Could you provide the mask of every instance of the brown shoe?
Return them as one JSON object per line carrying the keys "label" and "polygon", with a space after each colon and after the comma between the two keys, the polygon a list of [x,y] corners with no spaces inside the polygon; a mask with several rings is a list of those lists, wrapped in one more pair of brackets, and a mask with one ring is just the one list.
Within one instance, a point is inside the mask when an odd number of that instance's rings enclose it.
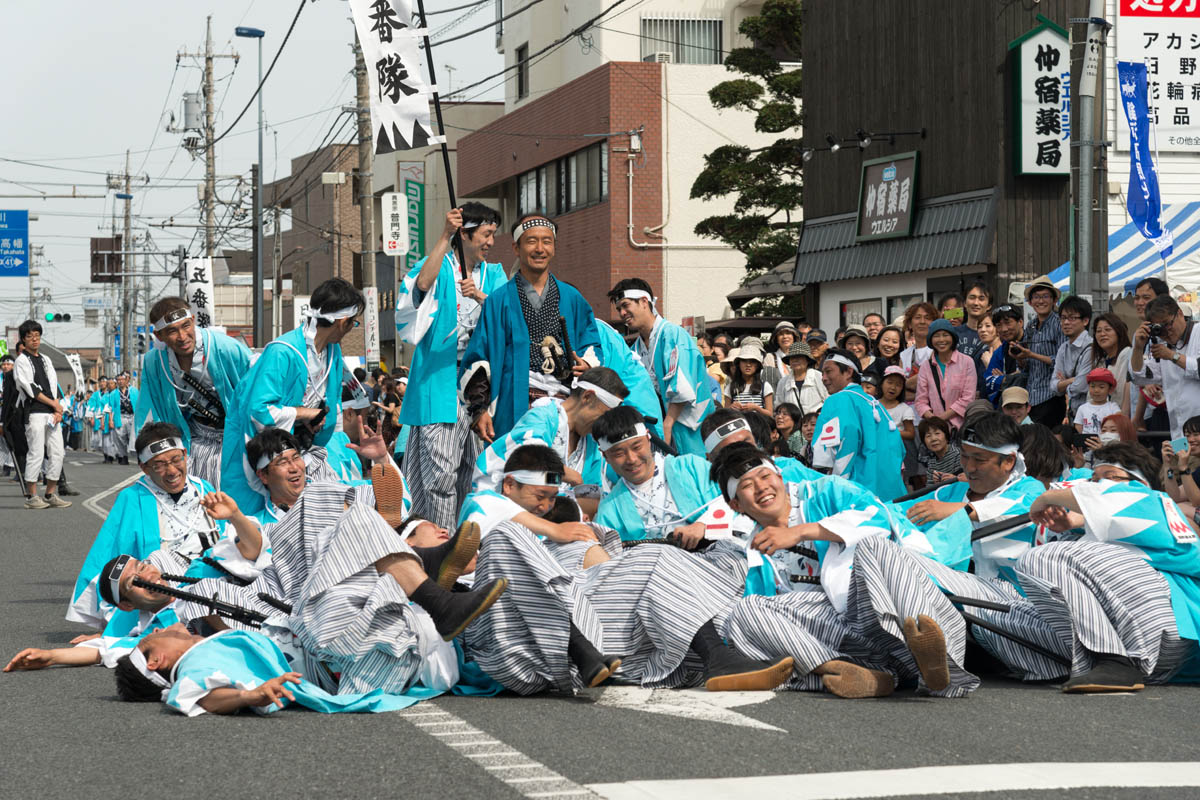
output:
{"label": "brown shoe", "polygon": [[393,529],[398,528],[405,519],[403,507],[404,491],[402,477],[398,470],[385,468],[383,464],[374,464],[371,468],[371,479],[376,501],[376,509]]}
{"label": "brown shoe", "polygon": [[833,660],[821,665],[820,679],[827,690],[838,697],[853,699],[889,696],[894,690],[895,684],[892,676],[886,672],[874,670],[841,660]]}
{"label": "brown shoe", "polygon": [[786,682],[791,675],[794,664],[793,658],[789,656],[775,662],[765,661],[759,662],[753,667],[744,671],[716,675],[706,680],[705,687],[708,691],[741,691],[772,690]]}

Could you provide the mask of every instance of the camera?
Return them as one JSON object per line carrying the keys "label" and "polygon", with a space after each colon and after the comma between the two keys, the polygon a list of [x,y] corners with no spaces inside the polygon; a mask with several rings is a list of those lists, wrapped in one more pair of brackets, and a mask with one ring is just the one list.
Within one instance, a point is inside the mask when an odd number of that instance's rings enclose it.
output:
{"label": "camera", "polygon": [[1168,326],[1164,323],[1151,323],[1149,326],[1149,332],[1152,342],[1157,343],[1158,340],[1164,337]]}

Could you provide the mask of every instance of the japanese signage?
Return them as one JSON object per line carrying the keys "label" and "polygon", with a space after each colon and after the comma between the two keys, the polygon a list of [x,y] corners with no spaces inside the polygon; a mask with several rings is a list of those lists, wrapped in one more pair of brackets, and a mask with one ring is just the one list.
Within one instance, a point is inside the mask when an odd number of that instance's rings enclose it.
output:
{"label": "japanese signage", "polygon": [[918,160],[918,152],[913,151],[865,161],[862,165],[856,234],[856,242],[911,236],[914,217]]}
{"label": "japanese signage", "polygon": [[[1200,2],[1196,0],[1119,0],[1117,27],[1117,56],[1120,61],[1146,64],[1148,81],[1149,117],[1154,129],[1154,146],[1157,151],[1200,152]],[[1117,146],[1119,150],[1130,151],[1129,130],[1118,124]]]}
{"label": "japanese signage", "polygon": [[376,155],[425,146],[434,142],[430,121],[429,104],[433,91],[425,81],[420,42],[426,31],[411,27],[412,13],[411,0],[351,0],[350,4],[367,70],[370,93],[370,107]]}
{"label": "japanese signage", "polygon": [[379,291],[376,286],[364,287],[363,291],[366,303],[363,318],[366,361],[369,368],[377,366],[380,360],[379,302]]}
{"label": "japanese signage", "polygon": [[0,277],[24,277],[29,275],[29,262],[30,258],[28,236],[29,216],[27,210],[0,210]]}
{"label": "japanese signage", "polygon": [[307,295],[297,295],[293,297],[293,329],[301,326],[309,309],[311,296]]}
{"label": "japanese signage", "polygon": [[187,259],[184,264],[186,281],[184,298],[189,302],[197,327],[207,327],[215,325],[214,290],[211,259],[203,258]]}
{"label": "japanese signage", "polygon": [[1014,166],[1016,174],[1069,176],[1071,168],[1071,54],[1066,31],[1039,14],[1041,25],[1008,45],[1013,55],[1013,78]]}
{"label": "japanese signage", "polygon": [[83,387],[84,379],[80,355],[77,353],[67,353],[67,359],[75,379],[75,385],[78,389]]}
{"label": "japanese signage", "polygon": [[425,219],[424,162],[400,162],[397,166],[397,185],[403,187],[407,207],[406,220],[408,231],[408,248],[405,258],[405,275],[425,256],[424,240],[425,230],[424,223]]}
{"label": "japanese signage", "polygon": [[383,221],[384,250],[386,255],[395,257],[405,255],[409,248],[409,229],[407,209],[407,204],[401,192],[389,192],[383,194],[381,200],[381,210]]}
{"label": "japanese signage", "polygon": [[1120,61],[1117,65],[1118,86],[1132,144],[1130,156],[1130,177],[1127,198],[1127,207],[1131,218],[1146,239],[1154,243],[1165,260],[1173,252],[1173,233],[1162,228],[1160,216],[1162,207],[1158,176],[1151,153],[1147,71],[1146,64]]}

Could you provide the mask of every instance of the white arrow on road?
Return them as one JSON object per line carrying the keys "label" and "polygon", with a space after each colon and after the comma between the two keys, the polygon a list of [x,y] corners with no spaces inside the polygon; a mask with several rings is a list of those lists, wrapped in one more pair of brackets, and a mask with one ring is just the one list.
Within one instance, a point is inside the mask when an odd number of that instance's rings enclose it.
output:
{"label": "white arrow on road", "polygon": [[776,694],[771,691],[708,692],[702,689],[677,690],[671,689],[651,689],[634,686],[609,686],[596,690],[585,690],[582,696],[591,697],[597,705],[679,717],[773,731],[786,732],[782,729],[730,710],[735,707],[764,703]]}

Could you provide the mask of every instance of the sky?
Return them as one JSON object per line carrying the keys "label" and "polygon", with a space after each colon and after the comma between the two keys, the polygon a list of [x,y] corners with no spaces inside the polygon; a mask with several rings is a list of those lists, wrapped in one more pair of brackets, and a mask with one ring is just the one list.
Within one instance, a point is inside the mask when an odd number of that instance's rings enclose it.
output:
{"label": "sky", "polygon": [[[0,209],[26,209],[39,220],[30,223],[30,243],[44,246],[44,265],[34,285],[50,289],[52,300],[41,310],[71,312],[73,323],[48,325],[46,340],[61,347],[100,346],[103,329],[83,327],[82,297],[102,290],[89,284],[89,237],[110,235],[113,218],[121,231],[123,206],[105,186],[105,174],[123,172],[128,148],[132,174],[149,176],[149,185],[133,188],[134,229],[167,221],[195,225],[205,162],[181,148],[182,134],[164,131],[171,113],[182,123],[182,93],[201,89],[203,59],[176,58],[179,52],[203,53],[206,15],[212,15],[214,52],[240,54],[238,63],[222,58],[214,62],[217,135],[225,131],[252,96],[257,82],[257,42],[232,37],[236,25],[263,28],[263,70],[269,65],[298,7],[298,0],[214,0],[199,3],[105,0],[91,3],[6,3],[0,73],[5,74],[0,157],[34,164],[0,160],[0,195],[71,194],[103,195],[94,199],[33,199],[0,197]],[[291,160],[313,149],[329,132],[342,106],[354,104],[353,27],[345,0],[308,1],[264,89],[264,182],[287,175]],[[462,87],[504,68],[490,28],[433,50],[440,86]],[[257,102],[217,146],[217,175],[246,175],[257,157]],[[429,27],[435,42],[494,21],[494,3],[441,14],[437,11],[464,5],[471,0],[426,0]],[[24,278],[0,278],[0,322],[13,328],[28,316],[28,281]],[[203,237],[193,228],[149,228],[154,249],[167,251],[190,244],[190,255],[199,255]],[[499,79],[471,92],[470,99],[503,99]],[[218,182],[218,198],[233,200],[237,181]],[[170,280],[164,278],[152,281],[152,297]],[[248,238],[228,245],[249,250]],[[152,270],[164,265],[152,259]]]}

